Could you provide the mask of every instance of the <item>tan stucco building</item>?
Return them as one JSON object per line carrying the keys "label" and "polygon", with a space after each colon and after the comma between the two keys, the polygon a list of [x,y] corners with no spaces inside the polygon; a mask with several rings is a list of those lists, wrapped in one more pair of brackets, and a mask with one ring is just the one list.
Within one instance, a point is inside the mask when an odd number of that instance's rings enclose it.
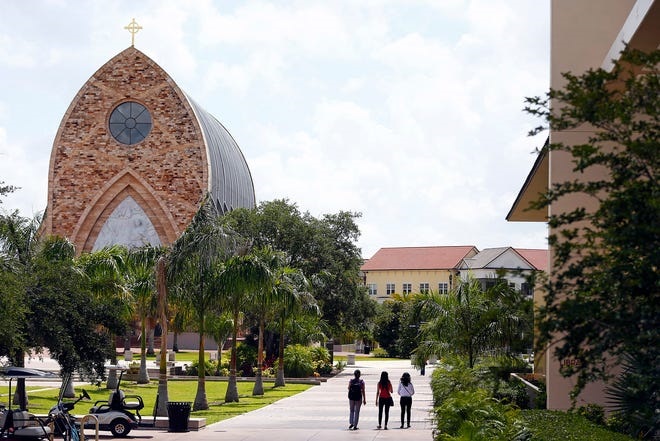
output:
{"label": "tan stucco building", "polygon": [[[591,68],[611,69],[613,59],[617,59],[626,42],[632,48],[647,51],[655,50],[660,44],[660,1],[654,0],[552,0],[551,5],[551,62],[550,85],[551,89],[560,89],[566,84],[561,73],[568,72],[579,75]],[[529,204],[555,183],[568,181],[575,178],[571,158],[566,152],[553,151],[545,152],[538,157],[507,217],[508,221],[527,221],[546,222],[549,213],[544,210],[528,210]],[[546,376],[548,395],[548,409],[569,409],[572,403],[569,394],[575,383],[574,379],[562,377],[559,373],[559,363],[550,350],[546,354]],[[588,127],[580,130],[560,131],[550,130],[549,142],[571,145],[585,141],[590,133]],[[597,201],[573,195],[553,204],[549,209],[552,214],[567,212],[579,206],[587,208],[594,207]],[[578,398],[577,405],[589,403],[607,404],[602,382],[589,385]],[[593,172],[582,175],[581,179],[597,179],[601,177]]]}

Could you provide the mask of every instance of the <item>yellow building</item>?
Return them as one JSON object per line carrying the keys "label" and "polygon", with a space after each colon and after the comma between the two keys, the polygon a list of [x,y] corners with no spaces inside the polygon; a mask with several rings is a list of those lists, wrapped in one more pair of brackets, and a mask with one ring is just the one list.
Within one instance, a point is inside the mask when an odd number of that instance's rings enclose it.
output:
{"label": "yellow building", "polygon": [[474,257],[478,252],[477,248],[473,246],[429,246],[427,247],[404,247],[382,248],[377,251],[372,258],[365,262],[361,268],[364,275],[365,284],[368,288],[371,296],[381,303],[395,293],[402,295],[430,290],[444,292],[451,289],[458,267],[464,258]]}
{"label": "yellow building", "polygon": [[[660,47],[660,2],[656,0],[552,0],[551,5],[551,65],[550,88],[561,90],[566,83],[561,73],[568,72],[579,75],[592,68],[612,69],[612,59],[617,59],[625,44],[643,51],[651,51]],[[508,221],[532,221],[545,222],[549,213],[545,210],[528,210],[530,202],[534,201],[553,184],[572,180],[577,177],[573,172],[572,158],[565,152],[552,151],[543,154],[538,157],[507,217]],[[570,392],[576,381],[572,378],[563,378],[559,372],[559,363],[550,350],[545,353],[546,360],[547,404],[549,409],[567,409],[571,407]],[[568,212],[579,206],[587,208],[594,207],[597,201],[571,194],[549,208],[553,214]],[[590,134],[589,130],[551,131],[549,135],[549,142],[573,145],[586,141]],[[577,406],[592,403],[607,404],[603,383],[593,383],[588,386],[578,398]],[[580,179],[590,180],[602,178],[595,171],[583,175]]]}
{"label": "yellow building", "polygon": [[547,270],[547,250],[527,249],[518,249],[510,247],[491,248],[480,251],[474,246],[430,246],[426,247],[406,247],[382,248],[361,267],[365,283],[371,296],[381,303],[395,294],[403,295],[428,291],[447,293],[459,279],[466,279],[469,275],[480,280],[484,288],[497,279],[502,269],[506,272],[504,277],[516,289],[531,293],[533,288],[528,286],[525,276],[532,272]]}

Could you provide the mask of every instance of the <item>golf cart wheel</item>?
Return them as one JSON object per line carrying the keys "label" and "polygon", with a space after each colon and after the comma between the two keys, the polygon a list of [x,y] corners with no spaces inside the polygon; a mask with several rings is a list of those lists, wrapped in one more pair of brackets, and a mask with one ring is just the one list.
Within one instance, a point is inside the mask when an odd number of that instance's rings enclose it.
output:
{"label": "golf cart wheel", "polygon": [[126,437],[131,429],[130,425],[128,424],[126,420],[120,419],[119,418],[112,421],[110,426],[110,430],[114,437]]}

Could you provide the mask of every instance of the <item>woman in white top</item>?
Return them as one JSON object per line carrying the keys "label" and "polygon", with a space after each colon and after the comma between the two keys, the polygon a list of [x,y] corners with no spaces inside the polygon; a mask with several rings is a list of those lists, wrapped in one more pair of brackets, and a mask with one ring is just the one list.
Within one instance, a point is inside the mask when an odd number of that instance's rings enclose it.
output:
{"label": "woman in white top", "polygon": [[402,376],[398,388],[398,393],[400,396],[401,418],[401,424],[400,428],[404,428],[404,414],[407,419],[407,428],[410,428],[410,419],[411,413],[412,397],[415,393],[413,385],[411,382],[411,378],[409,373],[405,372]]}

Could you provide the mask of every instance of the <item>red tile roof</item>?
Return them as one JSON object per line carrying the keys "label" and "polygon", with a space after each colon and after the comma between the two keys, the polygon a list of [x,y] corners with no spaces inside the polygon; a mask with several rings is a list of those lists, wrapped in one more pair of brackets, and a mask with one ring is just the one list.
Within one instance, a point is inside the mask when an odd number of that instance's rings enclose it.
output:
{"label": "red tile roof", "polygon": [[545,249],[529,249],[513,248],[518,253],[538,270],[549,272],[549,250]]}
{"label": "red tile roof", "polygon": [[477,248],[473,246],[430,246],[428,247],[404,247],[382,248],[376,252],[372,258],[365,262],[361,269],[363,271],[390,270],[427,270],[448,269],[456,267],[464,257],[469,257],[478,252]]}

